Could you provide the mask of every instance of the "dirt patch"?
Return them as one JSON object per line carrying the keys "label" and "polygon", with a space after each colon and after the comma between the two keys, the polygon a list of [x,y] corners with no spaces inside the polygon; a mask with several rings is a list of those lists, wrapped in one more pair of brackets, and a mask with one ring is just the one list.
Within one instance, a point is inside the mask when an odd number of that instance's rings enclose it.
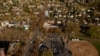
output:
{"label": "dirt patch", "polygon": [[28,38],[30,33],[27,31],[22,30],[15,28],[6,28],[1,30],[0,31],[0,41],[9,41],[18,40],[18,39],[22,41],[25,40],[23,41],[30,39]]}
{"label": "dirt patch", "polygon": [[69,48],[72,52],[72,56],[98,56],[98,53],[96,49],[90,42],[86,41],[70,41],[68,44]]}

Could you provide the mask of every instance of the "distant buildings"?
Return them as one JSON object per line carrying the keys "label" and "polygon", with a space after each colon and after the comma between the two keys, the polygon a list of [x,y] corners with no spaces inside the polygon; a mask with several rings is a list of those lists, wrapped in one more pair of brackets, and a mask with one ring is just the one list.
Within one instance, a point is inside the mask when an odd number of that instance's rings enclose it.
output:
{"label": "distant buildings", "polygon": [[58,26],[52,24],[54,24],[54,21],[49,22],[51,21],[47,22],[44,22],[43,27],[47,32],[50,28],[58,28]]}
{"label": "distant buildings", "polygon": [[22,27],[26,30],[28,30],[30,26],[29,24],[23,21],[24,22],[12,22],[14,21],[10,22],[8,21],[5,21],[1,22],[1,27],[21,27],[22,29]]}
{"label": "distant buildings", "polygon": [[94,4],[94,5],[100,1],[98,0],[77,0],[77,2],[79,2],[83,4],[89,5],[90,4]]}
{"label": "distant buildings", "polygon": [[86,5],[99,2],[99,0],[65,0],[65,1],[70,3],[74,2],[78,2],[82,4],[86,4]]}

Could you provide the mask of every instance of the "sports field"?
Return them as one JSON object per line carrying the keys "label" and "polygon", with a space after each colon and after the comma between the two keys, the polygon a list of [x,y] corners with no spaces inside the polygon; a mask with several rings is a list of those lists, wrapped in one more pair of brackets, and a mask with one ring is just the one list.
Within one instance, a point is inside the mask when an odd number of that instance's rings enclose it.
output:
{"label": "sports field", "polygon": [[97,50],[90,42],[86,41],[70,41],[68,44],[69,48],[72,52],[72,56],[98,56],[98,51]]}

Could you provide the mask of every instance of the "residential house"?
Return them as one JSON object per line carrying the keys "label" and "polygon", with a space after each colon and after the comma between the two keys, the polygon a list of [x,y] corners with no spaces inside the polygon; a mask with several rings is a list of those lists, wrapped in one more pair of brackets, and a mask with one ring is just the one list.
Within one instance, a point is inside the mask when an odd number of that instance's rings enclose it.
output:
{"label": "residential house", "polygon": [[45,13],[45,17],[46,15],[48,18],[49,14],[49,13],[46,9]]}
{"label": "residential house", "polygon": [[18,22],[16,21],[10,21],[12,22],[8,22],[10,23],[6,26],[11,27],[16,27],[16,26]]}
{"label": "residential house", "polygon": [[30,26],[31,25],[24,25],[23,27],[26,29],[24,30],[28,30]]}
{"label": "residential house", "polygon": [[57,23],[56,25],[54,20],[49,21],[51,20],[46,21],[48,22],[44,22],[43,27],[44,29],[48,31],[50,28],[59,28],[59,26],[61,23],[61,21],[57,21]]}
{"label": "residential house", "polygon": [[4,27],[8,26],[9,22],[10,21],[3,21],[2,23],[1,21],[1,26]]}

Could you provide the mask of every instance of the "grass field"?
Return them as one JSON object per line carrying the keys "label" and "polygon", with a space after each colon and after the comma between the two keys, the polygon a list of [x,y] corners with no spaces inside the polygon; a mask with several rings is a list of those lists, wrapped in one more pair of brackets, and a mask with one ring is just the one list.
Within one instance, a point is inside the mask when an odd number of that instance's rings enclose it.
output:
{"label": "grass field", "polygon": [[97,48],[99,55],[100,56],[100,41],[91,41],[92,44]]}

